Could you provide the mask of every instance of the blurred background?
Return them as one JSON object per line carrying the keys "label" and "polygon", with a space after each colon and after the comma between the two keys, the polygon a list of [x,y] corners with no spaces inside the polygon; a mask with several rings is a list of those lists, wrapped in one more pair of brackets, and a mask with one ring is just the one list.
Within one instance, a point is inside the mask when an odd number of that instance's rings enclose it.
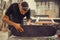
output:
{"label": "blurred background", "polygon": [[[29,6],[31,10],[31,15],[48,15],[53,18],[59,18],[60,17],[60,13],[59,15],[60,11],[59,13],[60,3],[59,5],[60,1],[58,0],[30,0],[26,1],[28,0],[23,0],[24,1],[28,2]],[[21,2],[22,0],[0,0],[0,8],[1,12],[3,11],[8,8],[11,4],[16,2],[17,3]],[[2,13],[0,13],[0,14],[1,16]]]}

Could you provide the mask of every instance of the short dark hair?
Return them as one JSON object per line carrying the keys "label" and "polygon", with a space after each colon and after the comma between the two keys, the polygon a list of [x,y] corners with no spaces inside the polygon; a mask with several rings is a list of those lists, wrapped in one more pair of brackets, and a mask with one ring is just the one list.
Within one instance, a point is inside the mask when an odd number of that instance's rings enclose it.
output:
{"label": "short dark hair", "polygon": [[27,2],[23,2],[21,3],[22,9],[26,11],[29,7]]}

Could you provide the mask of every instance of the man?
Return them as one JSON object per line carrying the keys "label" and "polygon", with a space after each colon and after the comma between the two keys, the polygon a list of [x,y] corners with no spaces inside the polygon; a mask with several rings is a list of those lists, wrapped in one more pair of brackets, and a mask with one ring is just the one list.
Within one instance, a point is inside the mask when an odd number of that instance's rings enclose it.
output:
{"label": "man", "polygon": [[11,5],[10,6],[7,10],[4,17],[3,16],[3,21],[7,23],[8,24],[8,28],[11,29],[12,29],[13,26],[18,32],[24,32],[24,30],[21,25],[23,24],[23,18],[26,17],[27,19],[27,23],[30,23],[30,10],[27,2],[22,2],[20,3],[14,3]]}

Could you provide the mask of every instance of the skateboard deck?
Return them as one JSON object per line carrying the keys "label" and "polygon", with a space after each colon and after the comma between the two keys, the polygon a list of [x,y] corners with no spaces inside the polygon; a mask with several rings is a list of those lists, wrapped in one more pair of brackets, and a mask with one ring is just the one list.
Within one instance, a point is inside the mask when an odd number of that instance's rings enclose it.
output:
{"label": "skateboard deck", "polygon": [[55,34],[57,30],[55,27],[47,25],[22,25],[22,27],[24,30],[24,32],[18,32],[15,28],[11,26],[10,28],[11,32],[14,36],[27,37],[45,37],[43,36],[47,37],[45,36],[51,36],[55,35]]}

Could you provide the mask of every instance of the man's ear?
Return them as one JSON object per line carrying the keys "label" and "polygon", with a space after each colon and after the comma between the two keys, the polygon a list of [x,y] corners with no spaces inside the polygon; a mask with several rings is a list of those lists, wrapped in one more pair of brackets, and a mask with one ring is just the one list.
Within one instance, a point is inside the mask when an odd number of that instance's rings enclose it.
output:
{"label": "man's ear", "polygon": [[18,7],[21,7],[21,4],[19,2]]}
{"label": "man's ear", "polygon": [[21,11],[22,7],[20,3],[19,2],[18,6]]}

